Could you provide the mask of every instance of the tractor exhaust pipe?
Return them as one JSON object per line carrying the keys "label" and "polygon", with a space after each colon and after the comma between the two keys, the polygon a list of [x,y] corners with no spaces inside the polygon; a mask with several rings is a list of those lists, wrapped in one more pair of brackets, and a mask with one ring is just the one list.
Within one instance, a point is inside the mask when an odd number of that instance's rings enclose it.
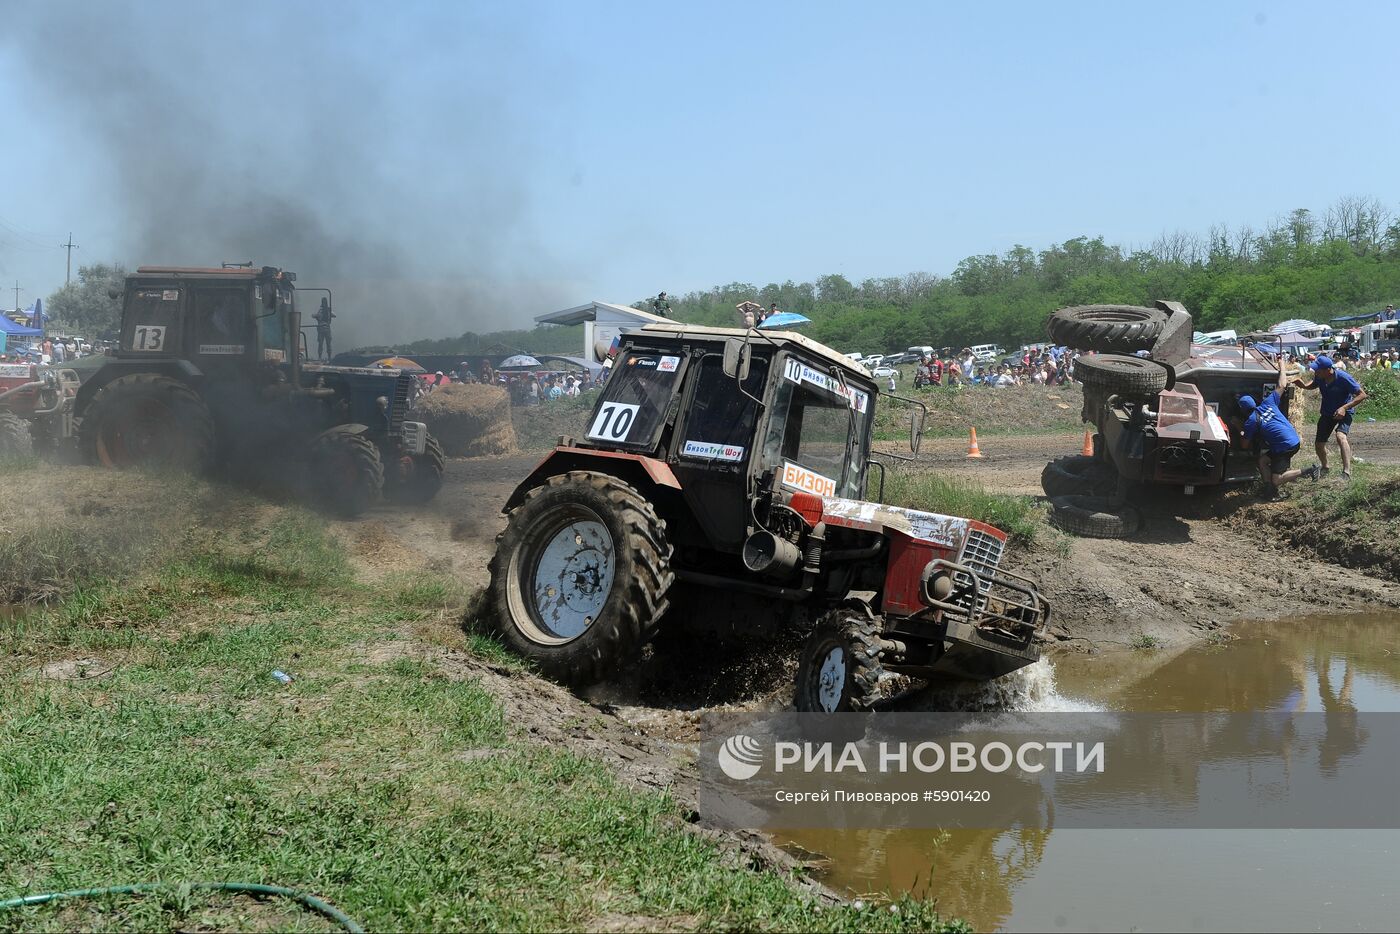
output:
{"label": "tractor exhaust pipe", "polygon": [[288,323],[289,331],[293,339],[293,345],[290,363],[290,381],[293,389],[301,389],[302,357],[302,345],[304,337],[301,330],[300,323],[301,317],[299,312],[294,308],[288,312]]}

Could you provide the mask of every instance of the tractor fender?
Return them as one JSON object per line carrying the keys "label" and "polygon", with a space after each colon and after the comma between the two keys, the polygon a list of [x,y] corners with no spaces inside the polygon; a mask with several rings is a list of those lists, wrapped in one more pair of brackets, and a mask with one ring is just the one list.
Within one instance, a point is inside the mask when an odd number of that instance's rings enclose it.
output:
{"label": "tractor fender", "polygon": [[360,435],[370,431],[369,427],[363,424],[355,423],[347,423],[334,426],[321,432],[321,436],[333,434]]}
{"label": "tractor fender", "polygon": [[664,461],[637,453],[599,450],[561,445],[549,453],[517,487],[505,504],[502,511],[508,512],[520,504],[530,490],[542,484],[550,477],[572,470],[594,470],[614,475],[632,482],[648,482],[652,485],[681,490],[682,486],[669,465]]}
{"label": "tractor fender", "polygon": [[202,380],[204,373],[190,361],[182,359],[152,360],[130,360],[114,359],[105,363],[82,383],[74,397],[74,417],[82,417],[87,407],[102,388],[119,378],[134,374],[152,374],[168,377],[191,386],[195,385]]}

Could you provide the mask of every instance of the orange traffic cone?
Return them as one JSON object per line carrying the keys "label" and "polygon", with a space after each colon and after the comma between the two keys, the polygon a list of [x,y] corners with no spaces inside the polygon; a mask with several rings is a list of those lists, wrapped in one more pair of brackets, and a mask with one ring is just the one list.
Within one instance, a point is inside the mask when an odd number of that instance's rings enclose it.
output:
{"label": "orange traffic cone", "polygon": [[1092,431],[1086,428],[1081,454],[1090,457],[1094,456],[1094,449]]}
{"label": "orange traffic cone", "polygon": [[978,444],[975,427],[971,427],[970,442],[968,452],[966,456],[969,458],[979,458],[983,457]]}

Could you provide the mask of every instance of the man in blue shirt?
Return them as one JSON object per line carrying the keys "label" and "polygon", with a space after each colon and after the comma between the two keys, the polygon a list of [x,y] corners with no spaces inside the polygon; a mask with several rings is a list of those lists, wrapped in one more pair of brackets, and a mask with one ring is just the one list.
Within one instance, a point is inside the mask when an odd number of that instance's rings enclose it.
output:
{"label": "man in blue shirt", "polygon": [[1241,432],[1245,448],[1256,444],[1260,451],[1259,468],[1261,474],[1270,484],[1265,493],[1267,498],[1275,498],[1282,486],[1305,476],[1316,481],[1320,474],[1320,465],[1315,465],[1305,470],[1291,469],[1291,461],[1300,449],[1300,437],[1282,409],[1280,403],[1281,393],[1286,384],[1285,355],[1280,354],[1278,384],[1260,404],[1250,395],[1242,396],[1238,401],[1240,412],[1246,417]]}
{"label": "man in blue shirt", "polygon": [[1320,392],[1321,406],[1315,441],[1322,477],[1329,472],[1326,442],[1335,432],[1342,458],[1342,479],[1349,480],[1351,476],[1352,453],[1349,438],[1349,431],[1353,421],[1352,410],[1367,398],[1367,394],[1354,377],[1346,371],[1335,369],[1333,360],[1323,354],[1309,365],[1314,374],[1312,382],[1304,383],[1299,379],[1294,383],[1304,389],[1315,389]]}

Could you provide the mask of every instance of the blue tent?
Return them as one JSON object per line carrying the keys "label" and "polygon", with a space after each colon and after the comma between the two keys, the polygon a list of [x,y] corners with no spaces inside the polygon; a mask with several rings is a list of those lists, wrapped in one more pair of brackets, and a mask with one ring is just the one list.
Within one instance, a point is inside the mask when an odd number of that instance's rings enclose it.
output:
{"label": "blue tent", "polygon": [[1368,321],[1372,321],[1381,316],[1381,312],[1373,312],[1341,317],[1332,318],[1331,322]]}
{"label": "blue tent", "polygon": [[18,336],[41,336],[43,333],[42,329],[28,327],[16,323],[4,315],[0,315],[0,331],[7,335]]}

